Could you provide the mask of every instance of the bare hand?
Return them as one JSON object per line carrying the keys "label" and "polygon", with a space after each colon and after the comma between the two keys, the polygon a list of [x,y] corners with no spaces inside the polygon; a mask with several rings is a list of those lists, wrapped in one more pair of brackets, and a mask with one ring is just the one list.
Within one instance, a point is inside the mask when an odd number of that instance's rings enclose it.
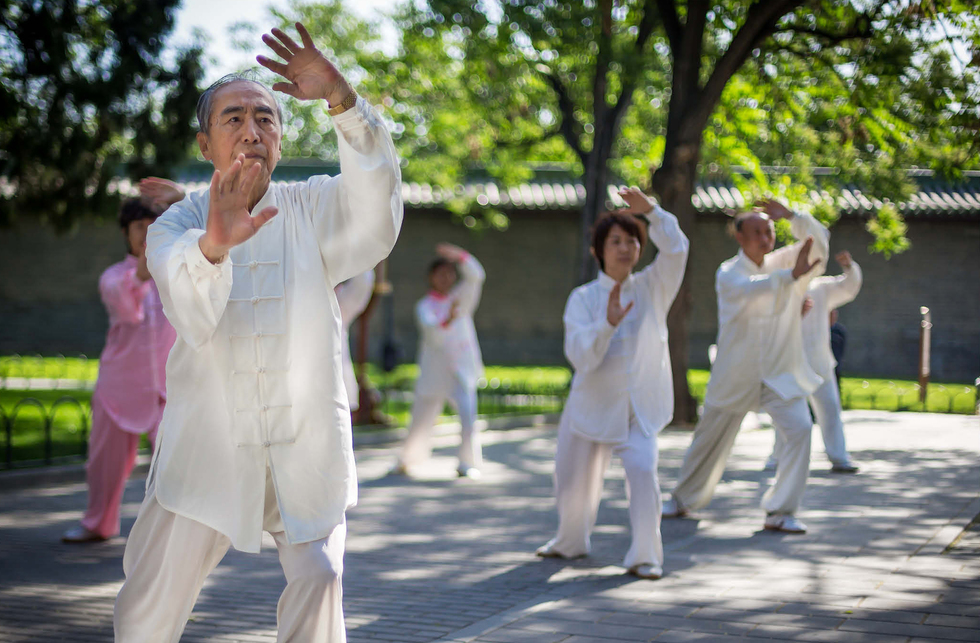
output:
{"label": "bare hand", "polygon": [[793,279],[798,279],[810,271],[820,263],[819,259],[814,260],[811,264],[809,260],[809,255],[813,242],[813,237],[808,237],[803,243],[797,256],[796,263],[792,273]]}
{"label": "bare hand", "polygon": [[772,199],[764,199],[756,202],[755,206],[767,214],[771,220],[775,221],[781,219],[788,219],[794,216],[792,211],[782,204]]}
{"label": "bare hand", "polygon": [[805,297],[802,303],[802,308],[801,315],[805,317],[807,313],[811,311],[814,305],[814,300],[810,297]]}
{"label": "bare hand", "polygon": [[455,262],[460,262],[466,257],[467,252],[461,248],[452,244],[446,243],[439,243],[436,247],[436,253],[447,260]]}
{"label": "bare hand", "polygon": [[442,325],[445,327],[450,325],[457,318],[458,314],[458,310],[459,304],[457,300],[453,300],[450,307],[449,313],[446,319]]}
{"label": "bare hand", "polygon": [[647,214],[655,207],[656,202],[645,194],[637,187],[634,186],[629,188],[623,189],[618,192],[619,196],[627,203],[627,208],[618,212],[628,214]]}
{"label": "bare hand", "polygon": [[610,325],[617,326],[632,308],[635,302],[631,302],[625,307],[622,306],[620,300],[621,284],[616,283],[610,291],[607,307],[607,320]]}
{"label": "bare hand", "polygon": [[173,204],[183,199],[185,195],[177,183],[166,179],[155,177],[148,177],[140,180],[139,189],[141,197],[151,210],[159,214],[163,213]]}
{"label": "bare hand", "polygon": [[845,271],[851,269],[853,262],[851,255],[848,251],[844,250],[836,254],[835,258],[838,263]]}
{"label": "bare hand", "polygon": [[280,29],[271,29],[272,35],[264,34],[261,40],[286,62],[284,63],[272,60],[264,56],[257,56],[257,62],[290,82],[276,82],[272,88],[301,100],[326,99],[331,106],[339,105],[350,93],[351,87],[333,63],[326,58],[315,46],[309,33],[298,21],[295,25],[304,46],[299,45]]}
{"label": "bare hand", "polygon": [[136,276],[141,282],[145,282],[153,278],[152,277],[147,266],[146,246],[145,241],[143,245],[139,250],[137,256],[137,261]]}
{"label": "bare hand", "polygon": [[206,230],[199,242],[201,250],[212,263],[217,263],[227,254],[230,249],[246,241],[256,234],[260,228],[278,212],[277,208],[269,206],[252,217],[248,209],[248,197],[261,169],[258,163],[251,165],[247,171],[241,171],[245,160],[244,154],[240,154],[222,177],[221,171],[215,170],[211,180],[209,209]]}

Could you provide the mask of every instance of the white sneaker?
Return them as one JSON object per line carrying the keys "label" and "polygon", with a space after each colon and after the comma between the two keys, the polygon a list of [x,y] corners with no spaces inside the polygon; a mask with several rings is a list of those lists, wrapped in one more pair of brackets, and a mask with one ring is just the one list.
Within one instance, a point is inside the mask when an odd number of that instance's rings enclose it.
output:
{"label": "white sneaker", "polygon": [[686,516],[688,512],[675,500],[672,498],[663,502],[662,511],[662,518],[681,518]]}
{"label": "white sneaker", "polygon": [[463,478],[467,478],[471,479],[476,480],[480,479],[482,475],[479,469],[471,466],[460,466],[457,470],[458,477]]}
{"label": "white sneaker", "polygon": [[656,580],[662,577],[663,572],[661,567],[648,564],[639,564],[629,568],[628,573],[644,579]]}
{"label": "white sneaker", "polygon": [[799,534],[806,533],[807,527],[802,521],[789,514],[768,514],[763,525],[766,530]]}

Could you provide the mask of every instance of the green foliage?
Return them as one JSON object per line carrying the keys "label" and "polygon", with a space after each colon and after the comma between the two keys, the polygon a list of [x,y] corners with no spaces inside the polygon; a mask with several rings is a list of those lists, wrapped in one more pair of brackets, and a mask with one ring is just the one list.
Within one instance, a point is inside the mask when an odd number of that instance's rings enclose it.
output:
{"label": "green foliage", "polygon": [[903,252],[911,246],[911,242],[906,238],[907,225],[896,207],[892,203],[887,203],[880,208],[874,218],[869,219],[866,228],[875,240],[869,247],[870,252],[883,254],[887,260],[891,255]]}
{"label": "green foliage", "polygon": [[151,173],[165,175],[170,166],[185,159],[194,134],[193,117],[202,70],[200,47],[178,52],[172,64],[163,63],[165,40],[172,30],[178,0],[45,0],[44,2],[0,2],[0,172],[10,188],[0,195],[0,222],[9,223],[19,217],[37,218],[63,230],[85,215],[114,215],[118,201],[108,185],[124,163],[129,177],[135,179]]}

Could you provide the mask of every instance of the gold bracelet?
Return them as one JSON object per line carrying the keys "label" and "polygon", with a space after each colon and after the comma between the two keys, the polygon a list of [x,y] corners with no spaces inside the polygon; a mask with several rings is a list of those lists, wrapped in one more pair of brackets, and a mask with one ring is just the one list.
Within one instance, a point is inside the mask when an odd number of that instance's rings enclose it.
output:
{"label": "gold bracelet", "polygon": [[355,106],[357,97],[356,91],[351,88],[350,92],[341,103],[334,107],[329,108],[327,111],[330,116],[336,116],[345,112]]}

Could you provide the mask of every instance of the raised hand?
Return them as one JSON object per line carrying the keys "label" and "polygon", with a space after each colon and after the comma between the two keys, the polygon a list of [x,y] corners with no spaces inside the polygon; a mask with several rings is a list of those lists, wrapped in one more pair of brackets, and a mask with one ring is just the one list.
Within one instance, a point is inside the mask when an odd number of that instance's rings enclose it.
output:
{"label": "raised hand", "polygon": [[801,315],[804,316],[811,311],[814,305],[814,300],[810,297],[805,297],[803,300],[801,310]]}
{"label": "raised hand", "polygon": [[151,279],[152,276],[148,269],[146,251],[146,243],[144,242],[137,252],[137,261],[136,276],[141,282],[145,282]]}
{"label": "raised hand", "polygon": [[655,207],[656,202],[645,194],[637,187],[633,187],[622,189],[618,192],[619,196],[627,203],[627,208],[619,211],[626,214],[647,214]]}
{"label": "raised hand", "polygon": [[810,271],[820,263],[819,259],[814,260],[811,264],[809,260],[809,254],[813,244],[813,237],[808,237],[803,243],[797,256],[796,262],[792,273],[793,279],[798,279]]}
{"label": "raised hand", "polygon": [[246,172],[242,170],[246,157],[241,153],[224,174],[217,170],[213,174],[210,187],[210,203],[205,234],[200,238],[199,245],[205,256],[213,263],[217,263],[227,254],[230,249],[246,241],[256,234],[259,229],[279,211],[271,205],[252,217],[248,209],[248,197],[261,169],[259,164],[252,164]]}
{"label": "raised hand", "polygon": [[772,199],[763,199],[755,203],[755,207],[760,209],[768,215],[771,220],[788,219],[793,217],[793,212],[781,203]]}
{"label": "raised hand", "polygon": [[139,189],[142,200],[155,212],[162,213],[173,204],[183,199],[185,195],[177,183],[166,179],[155,177],[148,177],[140,180]]}
{"label": "raised hand", "polygon": [[315,46],[309,33],[299,21],[295,25],[303,44],[299,45],[284,32],[279,29],[271,29],[272,35],[264,34],[261,40],[286,62],[279,62],[260,55],[256,58],[260,64],[289,81],[275,83],[272,88],[301,100],[326,99],[331,106],[338,106],[351,91],[351,87],[333,63],[326,58]]}
{"label": "raised hand", "polygon": [[467,252],[461,248],[452,244],[446,243],[439,243],[436,247],[436,253],[446,259],[457,263],[463,260],[467,254]]}
{"label": "raised hand", "polygon": [[449,326],[457,318],[458,314],[459,303],[456,299],[451,302],[449,313],[446,319],[442,322],[442,326],[445,327]]}
{"label": "raised hand", "polygon": [[610,325],[617,326],[621,322],[628,312],[632,309],[634,302],[630,302],[626,307],[622,306],[620,301],[621,283],[616,283],[610,291],[607,307],[607,320]]}
{"label": "raised hand", "polygon": [[852,267],[853,263],[852,257],[848,251],[844,250],[836,254],[835,258],[838,263],[845,271],[850,269]]}

